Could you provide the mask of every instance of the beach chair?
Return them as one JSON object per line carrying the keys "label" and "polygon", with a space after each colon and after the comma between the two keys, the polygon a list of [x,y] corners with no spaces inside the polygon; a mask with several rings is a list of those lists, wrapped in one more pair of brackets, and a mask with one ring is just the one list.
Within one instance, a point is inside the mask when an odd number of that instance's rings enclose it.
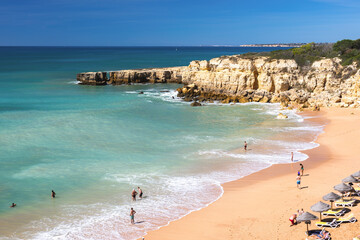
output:
{"label": "beach chair", "polygon": [[355,200],[344,201],[338,200],[339,201],[335,201],[335,206],[340,207],[353,207],[354,203],[355,205]]}
{"label": "beach chair", "polygon": [[322,230],[311,230],[309,233],[311,234],[305,239],[308,240],[319,239],[326,240],[330,240],[331,238],[331,234],[323,228]]}
{"label": "beach chair", "polygon": [[353,213],[349,214],[348,216],[339,218],[338,217],[337,222],[342,223],[355,223],[357,220],[354,215]]}
{"label": "beach chair", "polygon": [[343,208],[338,208],[340,209],[335,209],[331,210],[331,209],[327,211],[323,212],[322,211],[322,215],[327,216],[334,216],[339,217],[345,214],[346,210]]}
{"label": "beach chair", "polygon": [[334,219],[330,222],[316,222],[316,226],[319,227],[328,227],[335,228],[341,225],[339,224],[341,223],[337,222],[337,219]]}

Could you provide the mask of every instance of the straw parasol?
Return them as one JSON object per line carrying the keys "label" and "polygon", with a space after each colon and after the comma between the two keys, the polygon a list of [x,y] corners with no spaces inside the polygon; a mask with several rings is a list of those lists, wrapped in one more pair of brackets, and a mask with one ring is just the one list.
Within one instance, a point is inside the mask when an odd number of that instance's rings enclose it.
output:
{"label": "straw parasol", "polygon": [[309,232],[308,225],[309,224],[310,224],[312,220],[314,220],[319,219],[316,216],[308,212],[306,212],[302,214],[297,218],[298,223],[299,222],[305,222],[307,226],[307,233]]}
{"label": "straw parasol", "polygon": [[330,209],[330,205],[327,204],[320,201],[319,202],[315,204],[312,207],[311,205],[311,210],[315,212],[319,212],[320,214],[320,222],[321,220],[321,213],[324,211],[326,211]]}
{"label": "straw parasol", "polygon": [[354,176],[351,175],[347,177],[342,180],[343,182],[347,183],[352,182],[350,183],[355,183],[360,182],[359,180],[354,177]]}
{"label": "straw parasol", "polygon": [[334,185],[334,189],[340,192],[347,192],[352,190],[352,187],[346,184],[342,183],[340,184],[339,184],[335,186]]}
{"label": "straw parasol", "polygon": [[338,195],[332,192],[329,193],[324,196],[323,195],[323,200],[328,201],[332,202],[331,203],[331,209],[333,209],[333,202],[337,200],[341,199],[341,196]]}
{"label": "straw parasol", "polygon": [[353,174],[351,175],[356,178],[360,178],[360,171],[358,171]]}

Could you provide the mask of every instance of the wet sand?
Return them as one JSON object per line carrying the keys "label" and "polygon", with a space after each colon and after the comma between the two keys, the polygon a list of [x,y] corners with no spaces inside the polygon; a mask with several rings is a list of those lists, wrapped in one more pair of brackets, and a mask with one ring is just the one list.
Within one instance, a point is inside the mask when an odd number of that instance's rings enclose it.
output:
{"label": "wet sand", "polygon": [[[194,212],[157,230],[150,232],[145,236],[145,240],[210,239],[305,239],[306,224],[302,223],[291,227],[288,218],[300,208],[319,216],[319,214],[311,211],[309,207],[321,200],[322,196],[332,191],[337,193],[332,187],[340,183],[342,179],[355,172],[360,170],[360,146],[359,142],[360,134],[360,109],[343,109],[333,108],[331,109],[323,109],[319,112],[305,112],[304,115],[313,116],[309,121],[316,121],[325,125],[324,133],[320,134],[316,141],[320,146],[314,149],[303,151],[310,157],[303,162],[305,169],[301,190],[296,188],[296,176],[299,169],[299,163],[285,164],[278,164],[235,181],[223,184],[224,192],[223,196],[217,201],[205,208]],[[351,239],[356,236],[360,235],[360,222],[343,224],[337,229],[328,229],[332,235],[333,239]],[[360,220],[360,204],[350,209]],[[309,229],[318,229],[313,222]]]}

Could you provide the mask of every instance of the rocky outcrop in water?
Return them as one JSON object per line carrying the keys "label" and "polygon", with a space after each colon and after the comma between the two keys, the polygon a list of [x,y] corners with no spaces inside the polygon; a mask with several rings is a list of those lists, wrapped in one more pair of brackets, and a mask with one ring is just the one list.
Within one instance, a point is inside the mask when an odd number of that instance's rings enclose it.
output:
{"label": "rocky outcrop in water", "polygon": [[165,68],[151,69],[129,70],[113,71],[109,73],[110,78],[108,83],[116,85],[136,83],[182,83],[182,73],[187,67],[174,67],[172,68]]}
{"label": "rocky outcrop in water", "polygon": [[106,72],[93,72],[81,73],[77,75],[77,79],[81,84],[92,85],[103,85],[108,84],[119,85],[123,84],[144,83],[182,83],[182,74],[188,67],[174,67],[172,68],[161,68],[147,69],[127,70],[113,71],[109,72],[109,79]]}
{"label": "rocky outcrop in water", "polygon": [[[187,101],[207,102],[218,101],[225,103],[238,102],[242,103],[249,102],[280,102],[285,106],[296,105],[302,108],[309,107],[316,110],[322,106],[359,107],[360,93],[360,72],[355,63],[345,67],[341,65],[341,60],[337,58],[318,60],[308,67],[300,67],[293,59],[284,59],[276,60],[265,57],[260,57],[252,59],[247,59],[240,55],[215,58],[208,61],[192,61],[188,67],[180,67],[136,70],[127,70],[110,72],[110,78],[105,83],[110,84],[153,83],[184,83],[184,87],[178,89],[178,96]],[[92,83],[103,83],[105,78],[102,74],[93,76],[97,72],[78,74],[78,80],[84,84],[101,85]]]}
{"label": "rocky outcrop in water", "polygon": [[106,85],[107,83],[108,78],[107,77],[107,73],[105,72],[87,72],[85,73],[81,73],[77,74],[77,81],[79,81],[79,84],[88,85]]}

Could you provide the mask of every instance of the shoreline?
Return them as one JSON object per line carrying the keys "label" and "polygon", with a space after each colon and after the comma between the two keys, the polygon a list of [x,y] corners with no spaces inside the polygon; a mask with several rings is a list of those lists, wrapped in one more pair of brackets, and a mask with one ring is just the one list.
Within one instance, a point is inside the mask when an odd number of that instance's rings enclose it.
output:
{"label": "shoreline", "polygon": [[[341,183],[341,179],[360,169],[360,165],[352,166],[346,165],[347,172],[340,171],[331,177],[332,184],[326,184],[326,181],[320,181],[322,177],[331,175],[323,172],[328,163],[334,161],[340,164],[339,159],[335,160],[337,154],[331,148],[337,143],[341,142],[349,147],[351,140],[345,139],[345,135],[356,135],[356,131],[352,131],[360,113],[359,109],[345,109],[333,108],[315,112],[306,112],[301,114],[315,117],[304,120],[320,122],[325,124],[324,130],[312,141],[320,145],[316,148],[300,151],[310,156],[305,160],[300,162],[305,165],[305,174],[301,182],[308,188],[297,190],[295,180],[298,163],[274,164],[269,167],[239,179],[221,185],[224,192],[219,198],[202,209],[193,211],[183,217],[144,235],[145,239],[257,239],[261,239],[265,235],[270,233],[278,239],[289,239],[287,235],[292,234],[291,239],[305,239],[306,224],[290,227],[289,216],[297,210],[302,208],[318,216],[318,213],[314,213],[310,210],[310,206],[321,200],[321,196],[333,191],[332,186]],[[360,234],[360,229],[357,233],[358,223],[343,225],[337,229],[329,229],[334,239],[339,239],[335,236],[344,236],[344,228],[349,239]],[[352,209],[356,216],[360,216],[360,210],[355,208]],[[360,151],[355,149],[351,156],[357,156]],[[325,189],[313,186],[314,181]],[[313,223],[310,228],[315,230],[316,226]],[[349,122],[339,127],[342,121]],[[314,169],[321,169],[313,174]],[[327,143],[330,137],[332,143]],[[274,207],[270,210],[266,207]],[[356,114],[351,115],[352,111]],[[344,165],[344,161],[340,163]],[[256,196],[260,192],[260,196]]]}

